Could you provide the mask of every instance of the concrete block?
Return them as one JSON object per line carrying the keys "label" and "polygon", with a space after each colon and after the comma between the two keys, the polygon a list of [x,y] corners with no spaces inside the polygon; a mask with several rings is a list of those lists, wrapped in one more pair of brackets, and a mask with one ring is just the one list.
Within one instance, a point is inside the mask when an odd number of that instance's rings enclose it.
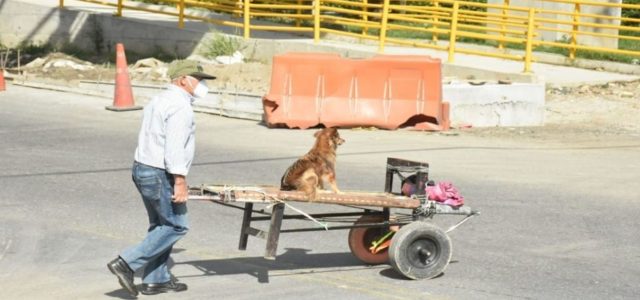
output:
{"label": "concrete block", "polygon": [[451,84],[443,86],[443,101],[450,102],[450,118],[453,126],[464,124],[469,124],[475,127],[510,126],[539,126],[544,125],[545,83],[486,84],[475,86],[466,83],[462,84]]}

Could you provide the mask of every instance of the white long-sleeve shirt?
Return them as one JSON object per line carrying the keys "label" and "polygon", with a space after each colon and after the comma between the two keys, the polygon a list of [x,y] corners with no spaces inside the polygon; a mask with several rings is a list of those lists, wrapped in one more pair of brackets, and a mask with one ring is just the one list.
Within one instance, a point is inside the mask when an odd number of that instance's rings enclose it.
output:
{"label": "white long-sleeve shirt", "polygon": [[194,99],[189,93],[171,83],[166,90],[157,95],[145,106],[143,116],[142,125],[139,133],[138,144],[134,157],[137,162],[147,165],[163,169],[172,174],[187,175],[194,157],[195,147],[195,127],[192,104]]}

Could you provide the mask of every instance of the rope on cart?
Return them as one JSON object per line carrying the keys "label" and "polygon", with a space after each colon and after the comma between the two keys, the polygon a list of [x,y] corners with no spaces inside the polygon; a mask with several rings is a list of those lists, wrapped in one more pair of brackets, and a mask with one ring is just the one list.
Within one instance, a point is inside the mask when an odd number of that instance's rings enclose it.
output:
{"label": "rope on cart", "polygon": [[[224,185],[223,190],[225,194],[225,197],[230,197],[226,199],[230,199],[231,193],[233,191],[238,191],[238,190],[255,192],[262,194],[265,199],[270,199],[275,202],[284,204],[284,205],[297,212],[314,222],[318,224],[326,230],[328,231],[328,227],[327,223],[324,223],[319,221],[303,211],[276,197],[268,194],[263,189],[259,188],[245,187],[240,188],[238,187]],[[266,206],[267,209],[271,208],[275,203],[273,203]]]}
{"label": "rope on cart", "polygon": [[324,223],[319,221],[303,211],[294,207],[288,203],[279,199],[272,197],[277,202],[283,203],[286,206],[301,214],[315,223],[319,224],[322,227],[326,230],[329,231],[327,223]]}
{"label": "rope on cart", "polygon": [[448,233],[454,230],[465,222],[472,217],[476,215],[474,214],[473,214],[466,216],[466,217],[456,224],[452,226],[444,232],[447,233]]}

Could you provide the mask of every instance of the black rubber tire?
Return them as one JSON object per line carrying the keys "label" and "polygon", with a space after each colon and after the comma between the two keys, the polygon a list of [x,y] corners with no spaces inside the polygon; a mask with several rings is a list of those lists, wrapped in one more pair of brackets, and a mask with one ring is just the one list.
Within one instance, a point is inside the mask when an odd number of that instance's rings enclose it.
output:
{"label": "black rubber tire", "polygon": [[392,267],[401,274],[411,279],[429,279],[439,275],[445,270],[448,265],[452,255],[452,246],[451,241],[447,234],[437,226],[430,223],[420,221],[416,221],[402,227],[395,234],[392,240],[389,250],[389,262]]}
{"label": "black rubber tire", "polygon": [[[381,237],[389,231],[388,228],[374,228],[360,227],[358,228],[351,228],[348,237],[348,241],[351,252],[354,256],[364,263],[374,265],[387,263],[389,259],[388,248],[374,254],[370,252],[369,248],[374,240]],[[371,223],[376,223],[384,221],[384,217],[376,215],[366,215],[359,218],[354,224]]]}

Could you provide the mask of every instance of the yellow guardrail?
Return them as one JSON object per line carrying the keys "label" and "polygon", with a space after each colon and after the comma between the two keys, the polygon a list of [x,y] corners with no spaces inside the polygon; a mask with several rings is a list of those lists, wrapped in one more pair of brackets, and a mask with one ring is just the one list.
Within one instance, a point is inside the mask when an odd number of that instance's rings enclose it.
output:
{"label": "yellow guardrail", "polygon": [[[178,17],[178,27],[183,28],[185,19],[198,20],[214,24],[242,28],[244,38],[249,38],[252,30],[286,31],[291,32],[311,32],[316,42],[320,40],[321,32],[377,41],[380,53],[390,43],[448,51],[448,62],[454,62],[456,53],[480,55],[520,61],[524,62],[524,72],[531,72],[531,64],[535,59],[533,53],[536,47],[553,47],[566,50],[568,58],[574,60],[578,51],[583,50],[599,53],[640,57],[640,19],[614,16],[594,12],[594,8],[615,9],[640,9],[640,5],[622,4],[584,0],[543,0],[534,2],[540,7],[524,7],[511,5],[510,0],[504,0],[500,3],[486,3],[450,0],[260,0],[167,0],[157,1],[176,7],[170,9],[160,8],[154,5],[142,5],[138,2],[119,0],[79,0],[85,2],[116,7],[115,16],[122,16],[123,10],[135,10]],[[199,8],[228,15],[228,19],[212,18],[187,12],[186,8]],[[624,48],[585,44],[582,40],[610,39],[616,45],[621,42],[633,45]],[[521,49],[523,54],[513,54],[508,48]],[[479,42],[493,47],[476,47],[472,42]],[[64,0],[59,0],[59,6],[64,8]],[[554,5],[559,7],[555,9],[545,8]]]}

